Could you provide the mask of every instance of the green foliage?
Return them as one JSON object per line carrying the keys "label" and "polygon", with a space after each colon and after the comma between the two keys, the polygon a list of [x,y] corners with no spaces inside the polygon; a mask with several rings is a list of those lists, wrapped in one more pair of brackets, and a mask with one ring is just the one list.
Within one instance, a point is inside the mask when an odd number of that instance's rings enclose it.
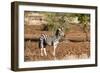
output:
{"label": "green foliage", "polygon": [[87,32],[88,22],[90,22],[90,15],[88,14],[80,14],[79,16],[79,20],[82,25],[84,33],[85,32]]}
{"label": "green foliage", "polygon": [[70,16],[74,17],[78,17],[78,19],[81,25],[84,32],[88,31],[87,30],[88,25],[90,24],[88,24],[90,21],[90,14],[73,14]]}
{"label": "green foliage", "polygon": [[70,22],[68,22],[68,19],[71,19],[71,17],[78,17],[78,19],[82,27],[84,32],[85,32],[88,25],[88,23],[90,20],[90,15],[89,14],[85,14],[73,13],[61,13],[49,12],[45,12],[42,14],[45,14],[45,18],[47,19],[45,19],[47,23],[48,24],[44,25],[44,27],[45,25],[44,30],[53,31],[54,31],[59,27],[64,27],[64,30],[67,31],[68,31],[70,26]]}
{"label": "green foliage", "polygon": [[59,24],[57,24],[57,20],[58,22],[56,13],[46,13],[46,15],[47,27],[46,26],[47,30],[52,30],[53,31],[57,29],[55,28],[57,28]]}
{"label": "green foliage", "polygon": [[67,23],[65,19],[65,17],[69,14],[61,13],[45,13],[46,17],[47,25],[45,25],[46,30],[50,31],[54,31],[57,30],[58,27],[64,27],[65,30],[67,26]]}

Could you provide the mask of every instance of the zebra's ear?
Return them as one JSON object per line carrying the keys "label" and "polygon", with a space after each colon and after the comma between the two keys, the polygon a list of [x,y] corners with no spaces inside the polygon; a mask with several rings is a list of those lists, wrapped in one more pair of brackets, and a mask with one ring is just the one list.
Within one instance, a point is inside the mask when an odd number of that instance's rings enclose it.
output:
{"label": "zebra's ear", "polygon": [[60,31],[62,31],[62,29],[60,28],[57,29]]}
{"label": "zebra's ear", "polygon": [[61,27],[62,32],[64,29],[64,27]]}

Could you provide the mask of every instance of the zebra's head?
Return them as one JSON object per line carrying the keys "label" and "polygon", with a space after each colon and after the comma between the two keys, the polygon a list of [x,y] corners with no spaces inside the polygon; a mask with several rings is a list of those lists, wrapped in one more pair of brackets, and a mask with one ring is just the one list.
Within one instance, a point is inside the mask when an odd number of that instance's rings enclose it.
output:
{"label": "zebra's head", "polygon": [[57,32],[56,33],[57,36],[59,37],[63,37],[65,35],[64,32],[63,26],[62,28],[58,28]]}

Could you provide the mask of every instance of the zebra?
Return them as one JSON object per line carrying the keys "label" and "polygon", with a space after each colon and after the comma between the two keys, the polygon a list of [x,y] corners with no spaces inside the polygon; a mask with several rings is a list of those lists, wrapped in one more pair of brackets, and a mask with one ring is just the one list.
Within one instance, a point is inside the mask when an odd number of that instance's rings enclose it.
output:
{"label": "zebra", "polygon": [[[42,34],[42,38],[43,37],[41,41],[41,56],[43,56],[43,49],[46,56],[47,56],[45,45],[48,45],[53,46],[53,53],[52,53],[55,58],[55,56],[57,45],[58,45],[60,40],[64,35],[64,33],[63,28],[58,28],[53,36],[49,36],[49,37],[44,34]],[[41,39],[41,38],[40,37],[40,39]],[[44,40],[44,41],[43,42],[43,40]]]}

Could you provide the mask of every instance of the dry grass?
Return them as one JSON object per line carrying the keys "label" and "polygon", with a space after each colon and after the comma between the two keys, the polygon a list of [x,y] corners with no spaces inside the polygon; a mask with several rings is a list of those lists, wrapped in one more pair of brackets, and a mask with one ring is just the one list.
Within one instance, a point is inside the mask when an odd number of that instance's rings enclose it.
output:
{"label": "dry grass", "polygon": [[[85,34],[85,32],[84,34],[79,26],[78,28],[75,24],[74,27],[72,24],[72,27],[69,32],[66,32],[65,38],[67,38],[67,40],[59,43],[58,47],[57,45],[56,54],[56,59],[60,60],[65,59],[82,59],[89,58],[90,56],[90,42],[88,41],[83,41],[86,39]],[[38,46],[38,41],[25,41],[24,60],[27,61],[34,61],[49,60],[54,60],[54,56],[52,55],[53,49],[53,47],[52,46],[48,46],[46,47],[47,55],[48,56],[41,56],[40,53],[40,48]],[[31,38],[32,37],[36,36],[39,37],[41,33],[45,33],[50,36],[51,34],[51,32],[45,31],[40,30],[43,28],[41,27],[38,28],[36,25],[34,29],[34,26],[25,26],[25,34],[31,34]],[[89,32],[88,33],[88,40],[90,39]],[[24,37],[30,37],[28,36],[24,35],[26,36]]]}

